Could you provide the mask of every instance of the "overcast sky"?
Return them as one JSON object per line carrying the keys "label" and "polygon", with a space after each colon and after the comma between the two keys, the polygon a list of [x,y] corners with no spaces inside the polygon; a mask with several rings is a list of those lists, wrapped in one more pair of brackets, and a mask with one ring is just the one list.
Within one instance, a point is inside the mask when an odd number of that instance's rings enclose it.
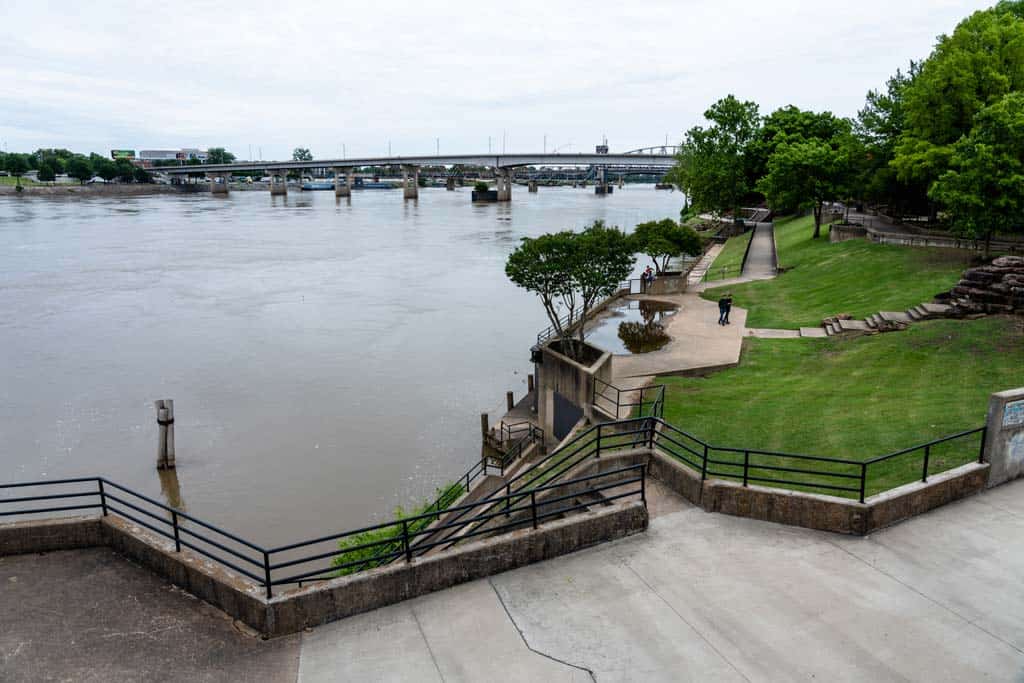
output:
{"label": "overcast sky", "polygon": [[589,151],[606,135],[613,152],[678,140],[711,102],[730,93],[759,102],[763,114],[786,103],[853,116],[869,88],[879,87],[896,68],[927,55],[939,34],[951,32],[960,18],[994,3],[965,0],[799,0],[543,1],[439,3],[383,0],[163,2],[0,0],[0,143],[12,152],[53,146],[107,154],[111,148],[137,149],[226,146],[239,157],[287,158],[295,146],[309,147],[316,158],[363,155],[396,154],[433,153],[439,137],[442,154],[486,151],[489,137],[494,151],[525,152],[557,147],[562,151]]}

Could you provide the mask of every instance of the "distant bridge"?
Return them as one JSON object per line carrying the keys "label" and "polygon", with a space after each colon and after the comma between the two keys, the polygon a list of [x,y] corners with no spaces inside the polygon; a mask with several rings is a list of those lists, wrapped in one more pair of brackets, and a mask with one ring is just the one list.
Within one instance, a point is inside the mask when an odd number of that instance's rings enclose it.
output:
{"label": "distant bridge", "polygon": [[[665,172],[677,162],[673,153],[659,153],[658,150],[673,150],[669,146],[645,148],[619,154],[582,153],[492,154],[396,156],[312,160],[308,161],[254,161],[212,164],[160,167],[157,171],[179,178],[200,172],[210,178],[210,190],[215,193],[228,193],[227,178],[233,173],[265,172],[271,176],[270,194],[287,194],[286,176],[288,172],[315,169],[334,169],[336,179],[346,176],[345,184],[335,181],[336,196],[349,196],[354,183],[355,169],[369,167],[398,167],[402,169],[404,194],[405,198],[418,198],[419,168],[426,166],[472,166],[493,168],[497,181],[497,201],[507,201],[511,199],[512,176],[516,168],[535,166],[591,167],[595,169],[595,191],[599,194],[611,194],[611,189],[605,179],[608,172],[618,175],[640,172],[653,174]],[[448,183],[449,189],[454,189],[455,178],[451,177]],[[530,192],[536,191],[536,185],[531,183]]]}

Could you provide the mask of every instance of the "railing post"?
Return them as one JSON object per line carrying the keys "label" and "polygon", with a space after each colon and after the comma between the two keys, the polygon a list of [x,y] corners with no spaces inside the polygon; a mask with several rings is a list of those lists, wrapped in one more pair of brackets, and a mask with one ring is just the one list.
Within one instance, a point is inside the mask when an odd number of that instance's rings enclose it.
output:
{"label": "railing post", "polygon": [[412,556],[408,532],[408,524],[406,520],[402,520],[403,546],[407,562],[412,563]]}
{"label": "railing post", "polygon": [[705,481],[707,476],[708,454],[708,445],[705,443],[703,446],[703,455],[701,471],[701,480]]}
{"label": "railing post", "polygon": [[924,449],[924,454],[922,474],[922,483],[927,482],[928,469],[929,465],[930,455],[930,445],[926,445]]}
{"label": "railing post", "polygon": [[102,516],[108,516],[108,511],[106,503],[104,485],[102,479],[98,478],[97,480],[99,489],[99,493],[101,501]]}
{"label": "railing post", "polygon": [[654,447],[654,442],[656,431],[657,426],[654,418],[653,417],[648,420],[648,428],[649,432],[648,437],[648,449],[653,451]]}
{"label": "railing post", "polygon": [[176,552],[181,552],[180,538],[179,534],[178,515],[176,510],[172,509],[171,511],[172,515],[172,520],[173,532],[175,543],[175,548]]}
{"label": "railing post", "polygon": [[646,509],[647,504],[646,497],[646,465],[641,463],[641,498],[643,503]]}
{"label": "railing post", "polygon": [[744,454],[743,481],[743,486],[748,487],[749,458],[749,451],[745,449]]}
{"label": "railing post", "polygon": [[536,490],[531,490],[531,507],[533,528],[536,530],[538,527],[538,519],[536,505]]}
{"label": "railing post", "polygon": [[861,464],[861,474],[860,481],[859,502],[864,504],[865,497],[866,483],[867,463],[865,462]]}
{"label": "railing post", "polygon": [[600,458],[602,445],[601,444],[601,439],[602,429],[603,423],[599,423],[596,430],[597,434],[596,441],[596,456],[598,459]]}
{"label": "railing post", "polygon": [[985,451],[985,447],[987,436],[987,424],[982,428],[981,435],[981,439],[979,449],[979,455],[978,460],[979,464],[984,462]]}
{"label": "railing post", "polygon": [[510,507],[511,503],[510,492],[510,483],[506,484],[505,509],[506,518],[510,517]]}
{"label": "railing post", "polygon": [[269,600],[272,596],[272,586],[270,570],[269,555],[268,551],[263,551],[264,580],[266,592],[266,598]]}

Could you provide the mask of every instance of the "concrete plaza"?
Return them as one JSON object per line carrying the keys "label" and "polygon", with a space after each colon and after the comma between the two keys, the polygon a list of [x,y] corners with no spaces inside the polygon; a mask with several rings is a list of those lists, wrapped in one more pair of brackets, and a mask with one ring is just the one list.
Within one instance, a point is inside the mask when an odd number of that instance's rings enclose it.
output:
{"label": "concrete plaza", "polygon": [[478,681],[483,680],[911,680],[925,681],[1024,680],[1024,497],[1022,480],[936,510],[866,538],[848,537],[709,513],[660,495],[648,533],[412,600],[286,638],[263,642],[240,631],[223,615],[103,549],[4,558],[0,563],[0,658],[4,680]]}

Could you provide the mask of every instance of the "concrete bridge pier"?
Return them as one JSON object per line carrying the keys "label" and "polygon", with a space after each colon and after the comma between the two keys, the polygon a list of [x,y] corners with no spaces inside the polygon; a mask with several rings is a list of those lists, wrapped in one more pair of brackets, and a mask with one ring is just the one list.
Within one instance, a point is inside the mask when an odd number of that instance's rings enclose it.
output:
{"label": "concrete bridge pier", "polygon": [[403,193],[404,199],[418,199],[419,179],[419,166],[410,166],[402,165],[403,189]]}
{"label": "concrete bridge pier", "polygon": [[496,171],[496,177],[497,201],[502,202],[507,201],[511,201],[512,195],[511,187],[512,181],[512,173],[511,169],[498,168]]}
{"label": "concrete bridge pier", "polygon": [[456,188],[456,178],[453,176],[448,176],[446,179],[446,191],[454,191]]}
{"label": "concrete bridge pier", "polygon": [[528,183],[528,192],[533,193],[538,193],[538,185],[536,180],[530,180]]}
{"label": "concrete bridge pier", "polygon": [[[354,183],[354,171],[352,168],[338,167],[334,167],[334,191],[336,197],[351,197],[351,189]],[[341,184],[343,174],[345,179],[345,185]]]}
{"label": "concrete bridge pier", "polygon": [[270,193],[272,196],[277,195],[287,195],[287,171],[283,170],[273,170],[269,172],[270,180]]}
{"label": "concrete bridge pier", "polygon": [[[228,182],[229,174],[225,173],[207,173],[206,175],[209,180],[210,186],[210,190],[212,194],[228,194],[229,190]],[[221,182],[216,182],[219,178]]]}
{"label": "concrete bridge pier", "polygon": [[597,169],[597,176],[595,184],[595,194],[600,195],[604,195],[611,194],[613,190],[612,186],[608,184],[606,177],[606,168],[602,166]]}

